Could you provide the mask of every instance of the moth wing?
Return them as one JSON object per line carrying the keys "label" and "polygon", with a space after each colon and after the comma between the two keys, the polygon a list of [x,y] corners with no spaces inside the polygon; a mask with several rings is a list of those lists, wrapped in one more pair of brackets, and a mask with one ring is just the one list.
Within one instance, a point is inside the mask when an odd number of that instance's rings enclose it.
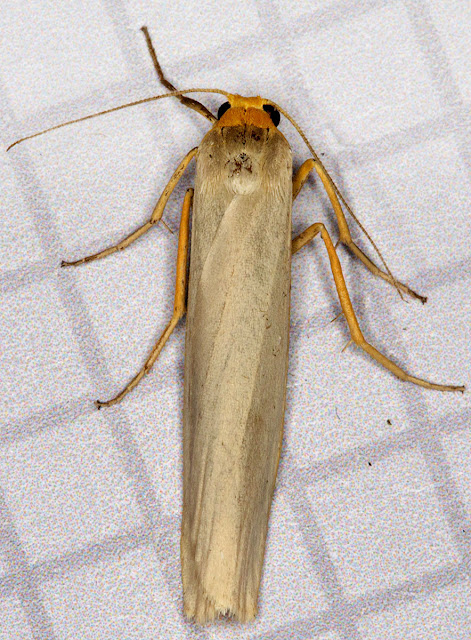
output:
{"label": "moth wing", "polygon": [[[275,139],[276,144],[266,150],[274,166],[250,193],[231,193],[222,179],[198,188],[198,173],[195,189],[186,342],[184,423],[184,499],[181,548],[185,609],[186,615],[203,624],[225,613],[245,622],[256,615],[258,590],[261,576],[270,507],[275,483],[283,431],[289,328],[291,233],[291,151]],[[204,173],[204,149],[197,172]]]}

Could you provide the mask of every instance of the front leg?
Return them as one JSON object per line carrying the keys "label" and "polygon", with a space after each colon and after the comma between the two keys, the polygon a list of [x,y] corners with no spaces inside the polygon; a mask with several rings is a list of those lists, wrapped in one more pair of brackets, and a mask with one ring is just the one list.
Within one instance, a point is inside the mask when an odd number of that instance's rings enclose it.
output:
{"label": "front leg", "polygon": [[[333,207],[334,211],[336,215],[339,229],[339,241],[350,249],[355,256],[375,275],[383,279],[401,291],[419,300],[424,304],[428,299],[415,292],[411,288],[395,279],[390,272],[386,272],[382,270],[353,242],[348,224],[337,196],[336,191],[330,177],[320,162],[313,159],[308,159],[302,165],[293,179],[293,199],[297,196],[308,177],[310,172],[315,169],[321,180]],[[379,255],[381,255],[371,239],[370,239]]]}
{"label": "front leg", "polygon": [[156,205],[149,221],[137,229],[117,244],[110,247],[96,254],[91,255],[78,260],[70,262],[62,261],[61,267],[72,266],[77,266],[84,263],[104,258],[116,252],[124,249],[144,234],[153,226],[161,220],[165,207],[171,194],[178,183],[188,165],[197,152],[198,148],[193,148],[185,157],[179,165],[169,182],[162,193]]}

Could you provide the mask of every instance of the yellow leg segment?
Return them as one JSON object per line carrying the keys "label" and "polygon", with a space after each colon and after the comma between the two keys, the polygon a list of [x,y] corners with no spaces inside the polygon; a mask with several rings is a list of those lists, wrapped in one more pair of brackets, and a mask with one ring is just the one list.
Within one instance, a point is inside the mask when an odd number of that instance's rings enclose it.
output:
{"label": "yellow leg segment", "polygon": [[140,372],[136,375],[118,395],[108,401],[103,401],[97,400],[95,404],[99,409],[104,406],[108,407],[121,401],[131,390],[135,388],[140,381],[151,369],[158,357],[162,349],[178,323],[185,313],[186,309],[186,303],[188,272],[187,268],[189,233],[189,222],[190,212],[193,196],[193,189],[188,189],[183,203],[179,234],[179,240],[176,271],[176,283],[174,303],[174,311],[171,319],[152,351]]}
{"label": "yellow leg segment", "polygon": [[444,391],[459,391],[464,392],[465,386],[445,385],[433,383],[411,375],[407,373],[365,340],[361,330],[352,305],[343,274],[340,262],[328,231],[322,223],[315,223],[292,241],[292,252],[295,253],[320,233],[327,250],[334,279],[341,306],[349,327],[352,340],[374,359],[402,380],[407,381],[426,388]]}
{"label": "yellow leg segment", "polygon": [[307,179],[310,172],[315,169],[321,180],[330,200],[337,218],[339,231],[339,241],[348,247],[357,258],[375,275],[395,286],[401,291],[425,303],[427,298],[418,294],[409,287],[393,278],[391,274],[383,271],[369,258],[362,251],[352,240],[350,231],[344,214],[333,185],[323,166],[318,161],[311,159],[307,159],[302,165],[293,179],[293,199],[296,197]]}
{"label": "yellow leg segment", "polygon": [[84,263],[104,258],[116,252],[124,249],[144,234],[153,226],[159,222],[162,217],[164,210],[170,196],[183,174],[191,160],[196,154],[198,149],[194,148],[187,154],[178,167],[162,193],[156,205],[149,221],[137,229],[117,244],[97,253],[72,262],[62,261],[61,267],[72,266],[77,266]]}

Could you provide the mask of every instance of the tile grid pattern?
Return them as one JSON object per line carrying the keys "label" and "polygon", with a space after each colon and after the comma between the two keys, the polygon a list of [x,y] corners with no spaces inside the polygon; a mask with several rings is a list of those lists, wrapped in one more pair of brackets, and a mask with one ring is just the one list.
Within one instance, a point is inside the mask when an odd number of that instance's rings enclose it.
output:
{"label": "tile grid pattern", "polygon": [[[396,606],[469,578],[469,534],[471,522],[437,436],[444,424],[450,433],[469,429],[470,409],[433,422],[419,393],[413,396],[404,391],[402,398],[417,425],[417,412],[423,417],[415,428],[302,468],[288,454],[283,476],[290,505],[301,530],[307,532],[303,540],[315,572],[320,575],[327,606],[322,613],[249,637],[280,638],[289,636],[299,638],[323,637],[326,632],[344,640],[365,638],[357,622],[363,616]],[[306,509],[308,487],[318,480],[347,476],[365,459],[381,460],[383,456],[417,448],[425,460],[444,517],[461,560],[396,586],[353,599],[345,593],[327,542],[313,509]],[[133,531],[116,535],[73,552],[34,564],[28,561],[19,533],[15,529],[15,518],[2,498],[0,513],[7,570],[0,579],[0,592],[3,598],[15,596],[20,600],[32,637],[36,639],[59,639],[50,611],[44,602],[41,586],[44,581],[75,568],[119,557],[132,549],[150,545],[156,554],[168,589],[174,602],[179,598],[179,586],[170,569],[165,569],[176,549],[164,532],[179,526],[162,513],[146,464],[125,413],[114,409],[103,413],[103,420],[112,434],[115,445],[122,453],[142,517],[142,524]],[[51,267],[56,264],[58,255],[67,255],[57,228],[47,207],[39,208],[36,194],[43,188],[28,169],[30,158],[27,150],[9,158],[23,191],[30,195],[29,210],[34,211],[36,231],[46,258],[2,274],[3,292],[14,293],[27,285],[34,286],[50,277]],[[64,272],[55,279],[60,301],[69,317],[71,329],[93,387],[112,387],[113,381],[85,302],[75,281]],[[409,0],[404,3],[426,60],[430,55],[429,70],[440,100],[458,122],[463,114],[469,119],[469,106],[461,101],[451,73],[444,77],[442,60],[440,66],[440,77],[434,77],[434,60],[446,57],[432,31],[434,27],[427,10],[427,3]],[[14,424],[8,424],[2,434],[2,444],[7,445],[29,438],[31,442],[46,429],[64,429],[74,419],[92,414],[87,395],[73,402],[50,407]],[[282,78],[289,90],[304,94],[307,104],[309,93],[299,72],[291,72],[297,65],[293,52],[297,38],[309,29],[309,21],[301,17],[292,23],[292,36],[277,50]],[[327,29],[330,18],[349,20],[352,12],[351,3],[339,1],[307,17]],[[114,20],[119,39],[127,30],[121,26],[125,10],[118,1],[106,3],[108,13]],[[259,0],[256,4],[263,25],[282,18],[270,2]],[[15,120],[14,111],[5,103],[7,91],[0,87],[2,110],[9,115],[11,125],[7,135],[22,130],[23,123]],[[469,174],[468,133],[459,137],[460,157]],[[188,628],[182,631],[184,637],[209,637],[212,631]],[[371,1],[362,4],[362,11],[375,11],[387,3]],[[417,281],[435,280],[428,270],[424,270]],[[456,277],[460,263],[454,263],[450,272],[451,284]],[[360,145],[352,151],[352,160],[364,150]],[[138,74],[138,64],[135,59],[127,61]],[[450,119],[446,110],[442,125],[448,128]],[[375,154],[374,148],[365,144],[367,156]],[[267,44],[271,41],[268,30],[261,35]],[[429,51],[426,44],[435,42],[437,50]],[[300,486],[305,488],[304,495],[298,491]],[[200,64],[207,65],[203,54]],[[433,294],[433,283],[427,290]],[[440,280],[440,287],[449,284]]]}

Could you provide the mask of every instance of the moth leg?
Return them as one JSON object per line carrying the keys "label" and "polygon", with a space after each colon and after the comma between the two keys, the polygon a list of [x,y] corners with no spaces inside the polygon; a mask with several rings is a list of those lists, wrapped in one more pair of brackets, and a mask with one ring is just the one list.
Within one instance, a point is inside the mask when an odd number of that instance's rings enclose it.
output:
{"label": "moth leg", "polygon": [[305,183],[314,166],[315,161],[311,159],[307,159],[301,166],[293,177],[292,184],[292,195],[293,201],[295,200]]}
{"label": "moth leg", "polygon": [[380,277],[403,292],[419,300],[424,304],[427,300],[427,298],[417,293],[405,284],[396,280],[388,273],[380,269],[352,240],[350,231],[336,192],[331,180],[324,168],[319,162],[313,159],[308,159],[302,165],[293,179],[293,199],[296,197],[307,179],[310,172],[315,169],[321,180],[330,200],[337,218],[339,231],[339,242],[347,246],[358,259],[376,276]]}
{"label": "moth leg", "polygon": [[445,385],[433,383],[411,375],[406,372],[366,341],[362,333],[351,302],[339,260],[334,246],[327,230],[323,223],[315,223],[294,239],[292,245],[294,253],[300,249],[311,240],[320,233],[327,250],[334,279],[341,306],[349,327],[352,341],[360,347],[374,359],[402,380],[411,382],[422,387],[444,391],[464,391],[465,386]]}
{"label": "moth leg", "polygon": [[[141,30],[144,34],[149,52],[155,69],[162,85],[170,91],[177,91],[174,85],[167,80],[158,61],[147,27],[143,26]],[[211,122],[214,123],[217,119],[203,104],[193,99],[183,96],[175,96],[184,105],[196,111]]]}
{"label": "moth leg", "polygon": [[178,183],[188,165],[197,152],[197,146],[188,153],[179,165],[161,195],[148,222],[141,226],[117,244],[97,253],[72,262],[62,261],[61,267],[72,266],[77,266],[84,263],[89,262],[106,257],[116,252],[124,249],[144,234],[153,226],[161,220],[165,207],[169,198],[175,187]]}
{"label": "moth leg", "polygon": [[188,273],[187,267],[189,232],[189,217],[193,196],[193,189],[188,189],[184,199],[180,224],[179,237],[176,272],[176,283],[174,303],[174,311],[171,320],[155,345],[143,367],[139,372],[119,394],[108,401],[103,401],[97,400],[95,404],[99,409],[104,406],[108,407],[121,401],[125,395],[130,392],[151,369],[158,357],[163,347],[175,328],[178,322],[183,316],[186,310],[186,304]]}

